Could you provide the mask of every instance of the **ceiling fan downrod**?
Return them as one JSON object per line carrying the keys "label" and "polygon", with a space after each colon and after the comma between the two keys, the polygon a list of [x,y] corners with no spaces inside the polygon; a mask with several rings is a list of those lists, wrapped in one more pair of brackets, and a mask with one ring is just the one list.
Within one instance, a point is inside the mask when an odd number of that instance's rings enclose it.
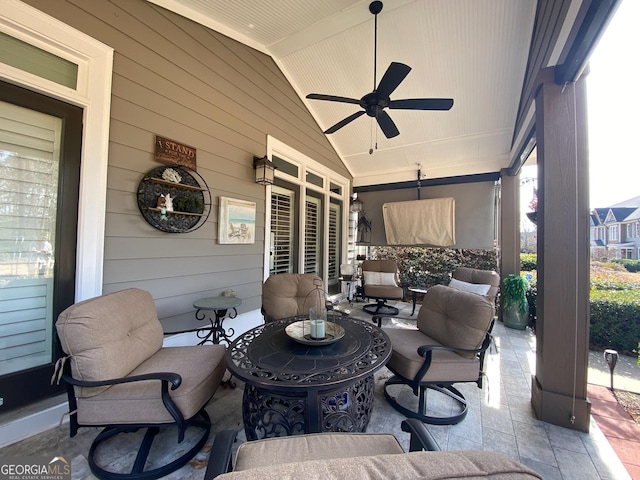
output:
{"label": "ceiling fan downrod", "polygon": [[373,90],[377,89],[376,88],[377,82],[377,20],[377,16],[381,11],[383,7],[383,3],[377,0],[372,2],[369,6],[369,10],[374,16],[374,46],[373,79]]}

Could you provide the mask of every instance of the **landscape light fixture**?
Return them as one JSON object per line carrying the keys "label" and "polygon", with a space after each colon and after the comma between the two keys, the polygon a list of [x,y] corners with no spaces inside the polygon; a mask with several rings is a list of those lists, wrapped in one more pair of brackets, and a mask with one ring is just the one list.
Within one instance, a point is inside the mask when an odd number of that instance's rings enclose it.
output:
{"label": "landscape light fixture", "polygon": [[613,392],[614,389],[613,384],[613,374],[619,355],[617,351],[612,349],[606,349],[604,352],[604,356],[605,360],[609,367],[610,371],[610,388]]}

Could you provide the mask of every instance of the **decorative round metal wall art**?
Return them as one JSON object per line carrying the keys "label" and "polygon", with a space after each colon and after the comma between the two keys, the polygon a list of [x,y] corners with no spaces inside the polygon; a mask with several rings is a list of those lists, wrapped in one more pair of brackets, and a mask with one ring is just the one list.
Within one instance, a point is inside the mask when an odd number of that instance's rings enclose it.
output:
{"label": "decorative round metal wall art", "polygon": [[137,194],[138,207],[144,219],[153,227],[168,233],[184,233],[193,231],[202,226],[209,216],[211,208],[211,194],[205,181],[197,172],[186,167],[178,165],[156,167],[146,173],[138,185]]}

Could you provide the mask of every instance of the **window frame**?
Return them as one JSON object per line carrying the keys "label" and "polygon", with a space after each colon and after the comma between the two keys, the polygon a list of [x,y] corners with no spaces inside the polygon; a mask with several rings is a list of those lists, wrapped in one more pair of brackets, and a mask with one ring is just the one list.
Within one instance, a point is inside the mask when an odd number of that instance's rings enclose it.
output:
{"label": "window frame", "polygon": [[9,0],[9,5],[0,14],[0,31],[78,65],[77,85],[75,90],[0,62],[0,78],[8,82],[83,108],[83,123],[81,163],[80,194],[77,231],[78,239],[76,257],[77,262],[75,302],[102,294],[105,222],[111,93],[114,49],[25,3],[15,0]]}
{"label": "window frame", "polygon": [[[340,258],[335,261],[338,265],[346,261],[347,239],[344,233],[348,231],[348,217],[349,193],[351,189],[351,181],[340,175],[304,154],[271,136],[267,136],[267,155],[270,159],[275,156],[298,167],[298,175],[294,176],[278,170],[275,171],[276,182],[282,181],[297,186],[300,192],[297,200],[298,204],[297,247],[299,251],[296,256],[297,262],[294,268],[297,272],[304,272],[305,205],[308,195],[321,198],[321,232],[320,247],[322,251],[319,257],[321,276],[326,286],[328,281],[329,249],[329,235],[330,203],[339,202],[342,206],[340,225],[341,238],[339,248]],[[271,194],[272,186],[267,186],[266,191],[265,251],[264,274],[264,280],[269,276],[269,255],[271,248]],[[307,173],[323,178],[322,186],[307,182]],[[336,186],[340,187],[336,193]]]}

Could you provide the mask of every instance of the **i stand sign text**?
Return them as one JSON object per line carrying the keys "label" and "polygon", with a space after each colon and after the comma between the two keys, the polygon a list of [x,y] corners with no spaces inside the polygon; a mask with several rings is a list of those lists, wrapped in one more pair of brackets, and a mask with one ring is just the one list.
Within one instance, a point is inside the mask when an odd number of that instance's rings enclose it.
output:
{"label": "i stand sign text", "polygon": [[183,166],[195,171],[196,169],[196,148],[156,135],[155,148],[155,158],[158,162],[171,165],[178,165]]}

